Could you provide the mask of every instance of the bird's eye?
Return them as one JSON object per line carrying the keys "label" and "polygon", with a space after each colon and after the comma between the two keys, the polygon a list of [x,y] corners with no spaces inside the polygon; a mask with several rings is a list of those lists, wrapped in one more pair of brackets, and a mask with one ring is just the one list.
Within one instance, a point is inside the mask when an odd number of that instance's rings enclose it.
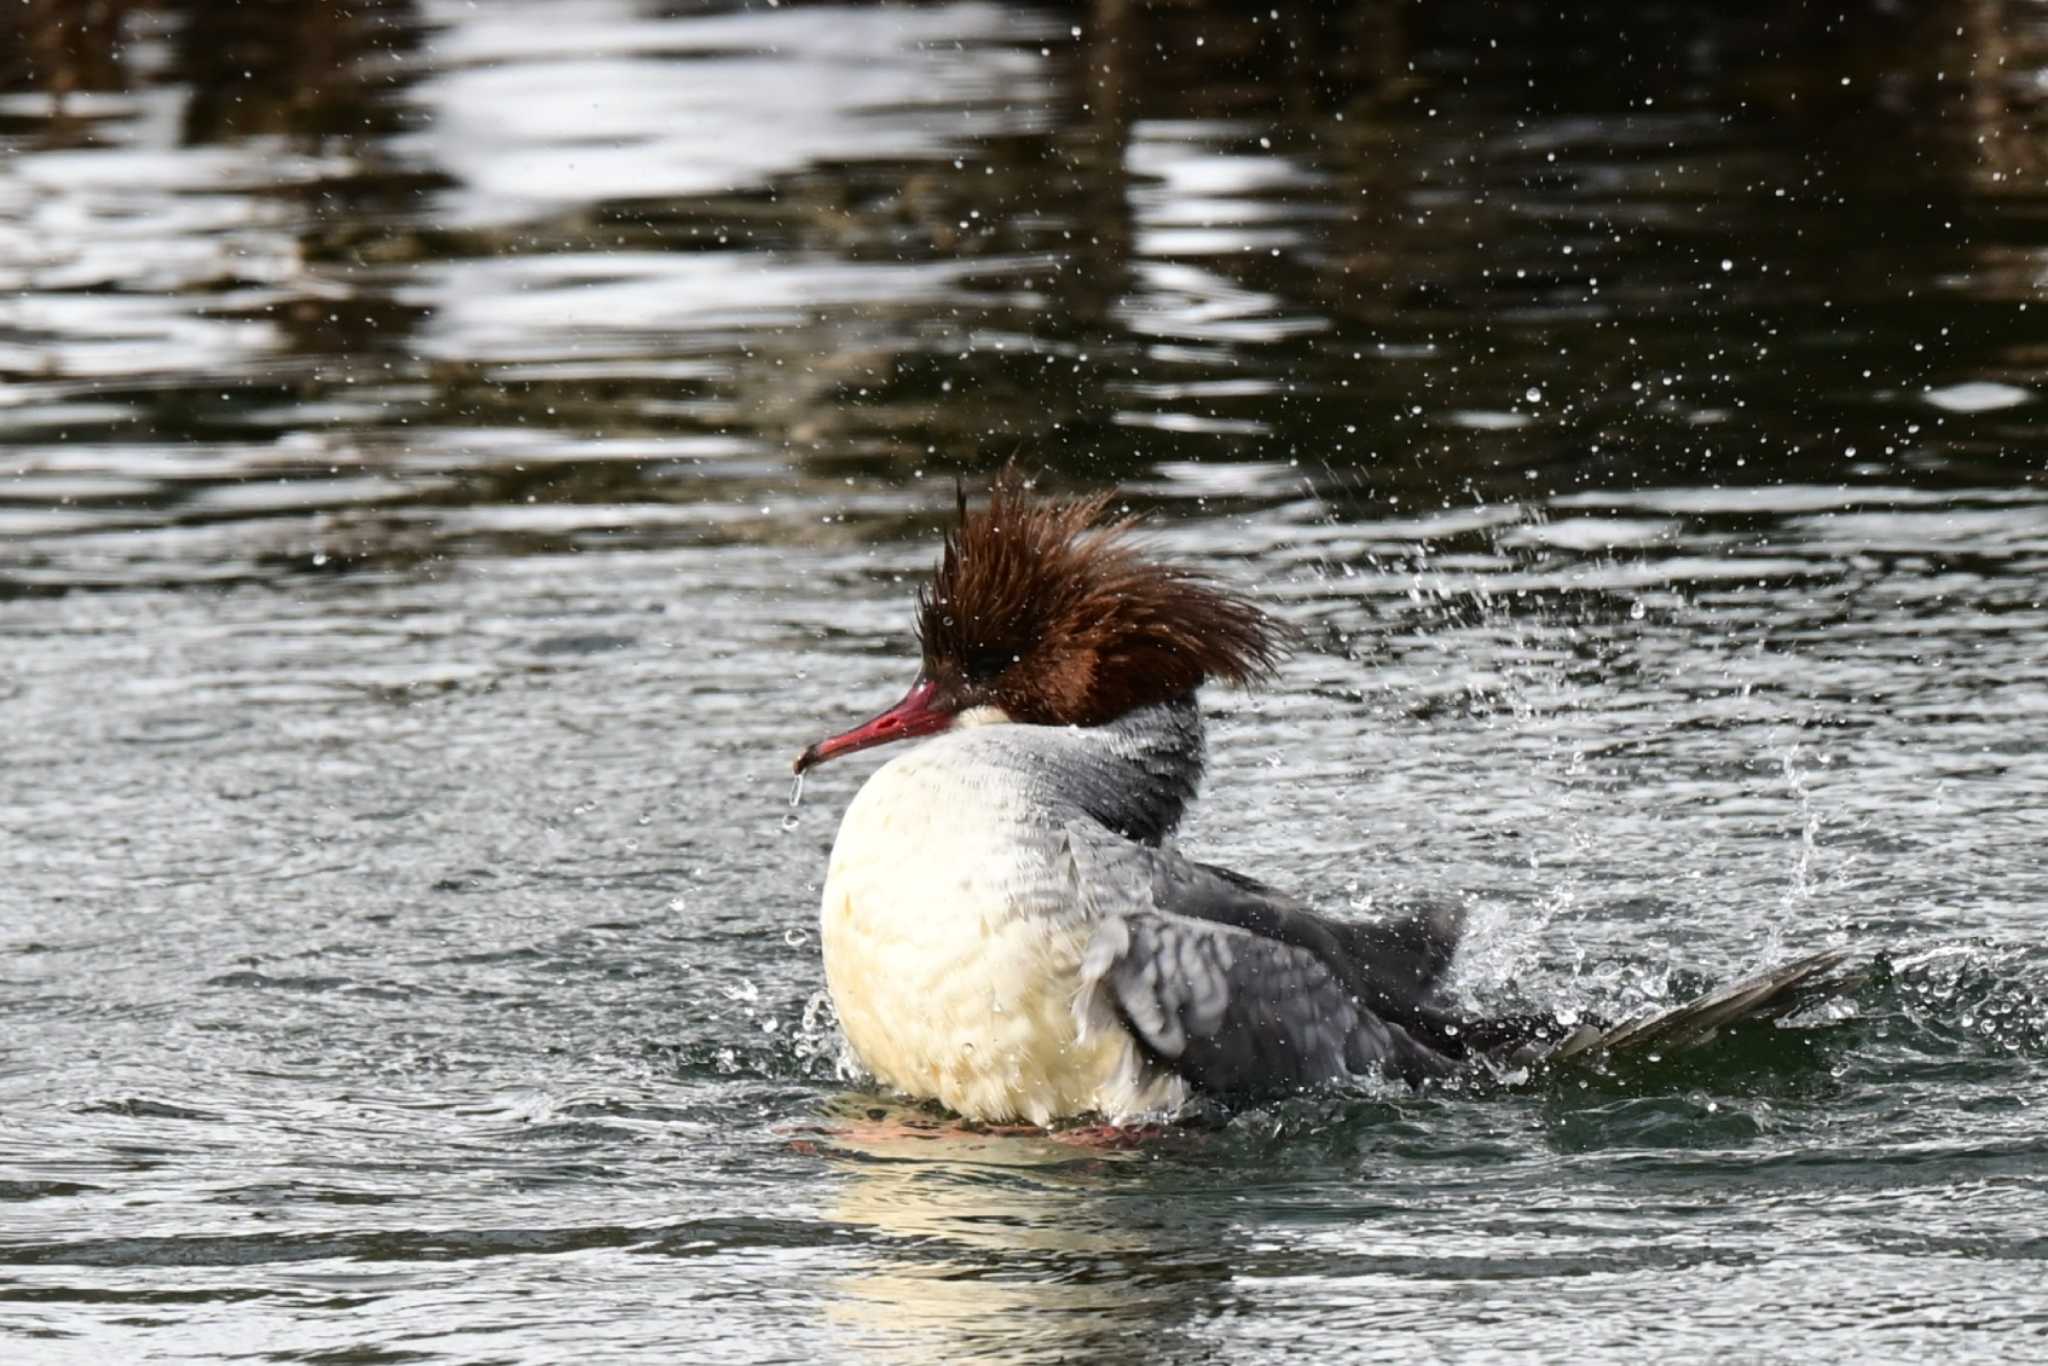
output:
{"label": "bird's eye", "polygon": [[993,680],[1019,658],[1014,650],[991,648],[969,651],[963,663],[963,672],[968,679],[981,682]]}

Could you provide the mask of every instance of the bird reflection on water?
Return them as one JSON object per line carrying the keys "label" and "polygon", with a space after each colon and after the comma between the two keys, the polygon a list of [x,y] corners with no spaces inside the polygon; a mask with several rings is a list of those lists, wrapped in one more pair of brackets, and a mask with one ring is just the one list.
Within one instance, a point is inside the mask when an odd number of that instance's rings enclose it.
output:
{"label": "bird reflection on water", "polygon": [[947,1360],[983,1363],[1188,1359],[1202,1340],[1193,1331],[1206,1319],[1231,1312],[1229,1248],[1236,1238],[1227,1217],[1203,1215],[1206,1204],[1174,1200],[1153,1157],[1142,1150],[1078,1146],[1054,1135],[978,1134],[926,1111],[849,1101],[833,1107],[818,1146],[831,1192],[821,1210],[826,1221],[886,1235],[865,1247],[863,1267],[833,1280],[824,1311],[848,1353],[911,1364]]}

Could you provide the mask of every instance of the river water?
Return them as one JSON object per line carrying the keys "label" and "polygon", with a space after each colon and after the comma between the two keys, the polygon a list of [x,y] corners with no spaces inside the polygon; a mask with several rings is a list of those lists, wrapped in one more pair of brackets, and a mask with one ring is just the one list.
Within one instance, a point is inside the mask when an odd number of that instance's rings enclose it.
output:
{"label": "river water", "polygon": [[[0,1227],[0,1352],[13,1361],[1057,1361],[2026,1359],[2048,1350],[2048,818],[2048,194],[2048,18],[2015,0],[1778,17],[1774,6],[1357,6],[1339,19],[1255,6],[380,3],[252,7],[30,5],[0,20]],[[1121,485],[1164,549],[1250,587],[1307,633],[1277,685],[1211,697],[1214,766],[1186,845],[1347,914],[1374,915],[1419,890],[1466,898],[1479,928],[1457,987],[1474,1004],[1628,1013],[1778,957],[1839,943],[1883,960],[1852,1008],[1689,1060],[1459,1091],[1320,1094],[1115,1146],[957,1131],[842,1074],[813,929],[825,851],[867,758],[822,769],[791,819],[787,765],[800,746],[891,701],[910,675],[909,597],[953,496],[1013,457],[1055,489]]]}

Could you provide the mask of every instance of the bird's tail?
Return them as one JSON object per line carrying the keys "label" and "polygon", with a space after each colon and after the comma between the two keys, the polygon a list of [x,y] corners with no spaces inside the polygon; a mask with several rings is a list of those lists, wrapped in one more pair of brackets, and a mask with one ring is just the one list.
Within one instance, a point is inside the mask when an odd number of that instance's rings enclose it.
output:
{"label": "bird's tail", "polygon": [[1742,979],[1679,1006],[1614,1025],[1582,1025],[1565,1034],[1545,1040],[1516,1061],[1560,1062],[1574,1059],[1675,1052],[1707,1045],[1730,1025],[1778,1020],[1818,1003],[1856,990],[1868,974],[1841,970],[1851,951],[1837,948],[1811,954]]}

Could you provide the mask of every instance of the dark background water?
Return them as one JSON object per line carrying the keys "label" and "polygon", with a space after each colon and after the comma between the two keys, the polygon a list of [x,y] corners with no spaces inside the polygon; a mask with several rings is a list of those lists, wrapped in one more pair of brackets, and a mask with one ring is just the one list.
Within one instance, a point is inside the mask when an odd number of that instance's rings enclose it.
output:
{"label": "dark background water", "polygon": [[[2048,952],[2043,949],[2048,607],[2048,15],[2030,4],[1138,6],[467,3],[65,5],[0,10],[0,1352],[15,1360],[1055,1360],[2030,1358],[2048,1335]],[[825,849],[864,763],[824,770],[785,829],[789,756],[891,698],[908,676],[908,596],[952,493],[1013,455],[1056,488],[1120,482],[1167,549],[1256,588],[1310,638],[1275,688],[1214,698],[1215,772],[1187,843],[1346,913],[1371,914],[1416,889],[1468,896],[1480,926],[1459,989],[1482,1006],[1537,1000],[1620,1014],[1791,951],[1850,942],[1891,958],[1847,1020],[1617,1077],[1540,1078],[1483,1094],[1315,1096],[1120,1150],[929,1129],[840,1074],[812,928]]]}

